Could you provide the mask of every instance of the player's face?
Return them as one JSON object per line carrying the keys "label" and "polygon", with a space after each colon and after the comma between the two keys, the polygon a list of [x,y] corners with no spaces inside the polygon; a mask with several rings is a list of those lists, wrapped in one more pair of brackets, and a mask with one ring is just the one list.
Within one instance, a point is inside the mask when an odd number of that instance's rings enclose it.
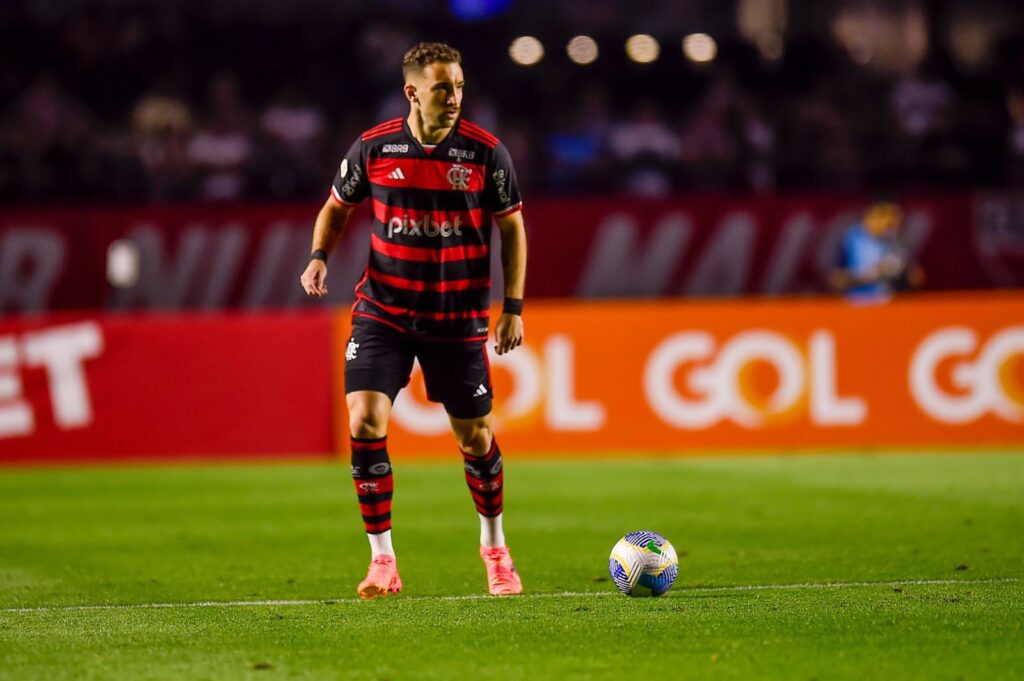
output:
{"label": "player's face", "polygon": [[464,79],[461,65],[454,63],[434,63],[427,66],[420,72],[412,74],[410,79],[415,91],[421,115],[426,125],[433,128],[450,128],[454,125],[459,115],[463,96]]}

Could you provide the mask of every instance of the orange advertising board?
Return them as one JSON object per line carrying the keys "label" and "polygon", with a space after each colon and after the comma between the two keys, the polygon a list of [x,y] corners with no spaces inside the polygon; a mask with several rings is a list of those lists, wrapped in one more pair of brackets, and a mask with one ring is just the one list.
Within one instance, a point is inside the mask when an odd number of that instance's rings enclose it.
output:
{"label": "orange advertising board", "polygon": [[[946,296],[915,296],[884,304],[856,305],[836,299],[748,300],[729,302],[533,302],[525,314],[526,344],[503,358],[491,355],[495,396],[495,433],[508,452],[557,455],[646,450],[681,453],[713,449],[801,448],[874,445],[950,445],[1024,443],[1024,297],[1017,295]],[[396,399],[389,431],[389,448],[402,454],[427,455],[451,452],[454,446],[443,407],[426,401],[422,375],[416,367],[410,386]],[[348,336],[348,314],[341,313],[336,320],[335,352]],[[342,399],[337,440],[340,449],[348,449]],[[336,373],[336,395],[343,396],[341,361]]]}

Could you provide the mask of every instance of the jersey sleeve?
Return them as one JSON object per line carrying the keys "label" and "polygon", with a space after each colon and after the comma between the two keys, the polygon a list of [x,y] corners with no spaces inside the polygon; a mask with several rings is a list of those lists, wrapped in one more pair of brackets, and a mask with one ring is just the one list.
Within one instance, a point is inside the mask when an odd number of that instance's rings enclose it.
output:
{"label": "jersey sleeve", "polygon": [[336,202],[345,205],[355,205],[367,198],[370,189],[365,165],[363,140],[357,139],[343,159],[335,176],[331,189],[331,195]]}
{"label": "jersey sleeve", "polygon": [[484,207],[496,217],[503,217],[522,209],[522,201],[511,157],[504,145],[499,143],[494,149],[485,187],[484,200]]}

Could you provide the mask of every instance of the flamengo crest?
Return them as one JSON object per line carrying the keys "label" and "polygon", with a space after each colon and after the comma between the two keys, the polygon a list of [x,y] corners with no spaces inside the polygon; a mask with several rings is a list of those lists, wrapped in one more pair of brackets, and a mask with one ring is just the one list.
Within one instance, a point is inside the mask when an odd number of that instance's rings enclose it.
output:
{"label": "flamengo crest", "polygon": [[459,164],[455,164],[449,170],[446,176],[451,185],[453,190],[464,191],[469,190],[469,178],[473,170]]}

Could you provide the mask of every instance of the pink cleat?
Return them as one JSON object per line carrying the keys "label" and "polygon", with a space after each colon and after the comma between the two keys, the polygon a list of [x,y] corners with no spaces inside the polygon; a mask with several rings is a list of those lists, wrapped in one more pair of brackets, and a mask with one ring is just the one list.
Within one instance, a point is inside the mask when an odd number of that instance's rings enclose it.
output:
{"label": "pink cleat", "polygon": [[386,596],[391,593],[397,593],[402,590],[402,583],[398,573],[395,558],[384,553],[373,558],[370,564],[366,578],[358,585],[357,592],[362,599],[372,599]]}
{"label": "pink cleat", "polygon": [[523,589],[522,582],[515,568],[507,546],[491,548],[481,547],[480,554],[484,562],[487,571],[489,592],[492,595],[512,595],[521,594]]}

